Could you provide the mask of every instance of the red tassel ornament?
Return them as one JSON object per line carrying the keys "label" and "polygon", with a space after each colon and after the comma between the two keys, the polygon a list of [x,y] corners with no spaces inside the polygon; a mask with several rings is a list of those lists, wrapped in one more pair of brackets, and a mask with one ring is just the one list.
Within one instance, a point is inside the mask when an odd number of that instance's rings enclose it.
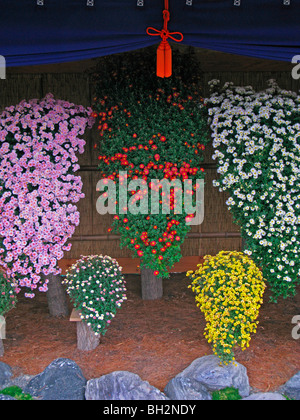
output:
{"label": "red tassel ornament", "polygon": [[163,78],[167,78],[171,76],[172,74],[172,50],[170,44],[166,41],[162,41],[159,46],[157,50],[157,76]]}
{"label": "red tassel ornament", "polygon": [[[170,45],[167,39],[169,38],[177,42],[182,42],[183,38],[183,34],[179,32],[174,32],[170,33],[168,30],[168,23],[170,19],[169,4],[169,0],[164,0],[165,8],[163,12],[164,26],[162,30],[158,30],[151,27],[147,28],[147,34],[151,36],[161,36],[162,40],[158,48],[157,53],[157,76],[163,78],[169,78],[172,74],[172,50]],[[173,36],[179,35],[179,39]]]}

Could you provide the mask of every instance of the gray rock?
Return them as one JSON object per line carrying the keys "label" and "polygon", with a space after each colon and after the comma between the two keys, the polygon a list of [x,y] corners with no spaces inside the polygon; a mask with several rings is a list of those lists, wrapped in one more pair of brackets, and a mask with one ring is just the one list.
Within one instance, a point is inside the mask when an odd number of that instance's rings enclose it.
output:
{"label": "gray rock", "polygon": [[6,364],[2,362],[0,362],[0,390],[6,384],[11,377],[12,375],[12,370],[9,365]]}
{"label": "gray rock", "polygon": [[10,396],[6,395],[0,394],[0,400],[13,400],[15,401],[16,399]]}
{"label": "gray rock", "polygon": [[13,378],[11,378],[5,385],[5,387],[17,386],[21,388],[23,390],[34,377],[33,375],[23,375]]}
{"label": "gray rock", "polygon": [[279,392],[295,400],[300,400],[300,371],[295,375],[281,387],[279,388]]}
{"label": "gray rock", "polygon": [[195,381],[205,386],[209,392],[210,391],[220,390],[229,387],[233,387],[239,390],[240,395],[243,397],[249,396],[250,392],[249,379],[247,375],[247,369],[242,365],[236,362],[225,366],[220,366],[220,360],[217,356],[211,355],[194,360],[191,365],[178,375],[176,377],[189,379],[191,381]]}
{"label": "gray rock", "polygon": [[90,380],[87,383],[85,396],[87,400],[167,400],[168,398],[159,390],[151,385],[147,382],[142,380],[139,376],[133,373],[125,371],[116,371],[98,378]]}
{"label": "gray rock", "polygon": [[75,362],[68,359],[61,358],[54,361],[40,374],[34,377],[24,388],[24,392],[43,400],[84,400],[85,386],[87,382],[83,375],[81,370]]}
{"label": "gray rock", "polygon": [[285,399],[284,396],[278,393],[257,393],[253,394],[248,397],[241,399],[244,400],[259,400],[257,401],[264,400],[282,400],[286,401],[286,397]]}
{"label": "gray rock", "polygon": [[210,400],[212,399],[211,395],[208,391],[205,386],[198,382],[194,380],[188,378],[182,377],[177,376],[170,381],[165,387],[164,392],[170,400]]}

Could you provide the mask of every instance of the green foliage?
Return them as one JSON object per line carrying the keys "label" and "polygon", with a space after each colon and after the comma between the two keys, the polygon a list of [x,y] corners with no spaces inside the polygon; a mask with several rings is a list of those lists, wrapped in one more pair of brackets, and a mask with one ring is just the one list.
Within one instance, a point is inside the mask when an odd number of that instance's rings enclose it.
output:
{"label": "green foliage", "polygon": [[215,400],[241,400],[242,398],[239,393],[238,389],[236,389],[232,387],[228,387],[221,390],[216,391],[212,392],[212,399]]}
{"label": "green foliage", "polygon": [[13,397],[14,398],[17,400],[33,400],[33,397],[29,394],[25,394],[21,388],[17,386],[11,386],[0,391],[0,395],[1,394]]}
{"label": "green foliage", "polygon": [[0,272],[0,316],[3,316],[8,312],[15,307],[17,300],[16,292],[15,291],[12,283],[8,281],[5,274],[1,271]]}
{"label": "green foliage", "polygon": [[[119,186],[124,181],[119,178],[119,171],[127,171],[127,182],[137,179],[143,180],[149,191],[154,190],[151,180],[165,180],[171,181],[178,180],[183,184],[185,179],[193,180],[192,201],[195,202],[196,188],[196,179],[204,179],[204,171],[201,167],[207,136],[207,115],[200,92],[199,83],[200,72],[198,64],[191,54],[174,54],[173,66],[174,74],[170,79],[159,79],[155,73],[155,51],[122,54],[102,60],[98,71],[95,75],[95,98],[93,108],[98,119],[99,141],[98,151],[99,169],[102,178],[109,178],[117,184],[116,190],[117,214],[113,223],[113,229],[121,235],[121,246],[125,246],[132,250],[135,257],[141,258],[141,267],[153,269],[159,277],[168,277],[168,269],[181,259],[181,247],[191,226],[186,223],[188,215],[183,207],[181,215],[175,211],[175,196],[173,188],[168,196],[161,198],[159,214],[151,214],[150,199],[147,213],[133,214],[120,207]],[[136,199],[138,203],[138,189],[128,192],[127,201]],[[170,214],[163,214],[162,207],[166,201],[170,202]]]}
{"label": "green foliage", "polygon": [[283,397],[288,401],[293,401],[296,399],[289,397],[288,396],[283,394]]}
{"label": "green foliage", "polygon": [[67,291],[75,307],[81,314],[82,321],[88,324],[92,328],[96,335],[104,335],[112,319],[115,315],[117,310],[126,298],[126,291],[124,278],[121,271],[123,268],[118,265],[117,261],[108,256],[85,256],[78,260],[67,272],[63,282],[67,287]]}

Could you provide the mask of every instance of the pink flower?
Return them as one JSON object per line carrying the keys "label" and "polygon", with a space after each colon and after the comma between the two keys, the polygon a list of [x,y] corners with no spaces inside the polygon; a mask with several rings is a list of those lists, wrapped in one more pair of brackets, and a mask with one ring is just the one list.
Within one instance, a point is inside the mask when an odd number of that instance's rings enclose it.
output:
{"label": "pink flower", "polygon": [[[40,273],[58,273],[57,260],[63,258],[63,252],[71,248],[66,243],[74,232],[79,220],[79,216],[75,204],[83,197],[81,177],[73,175],[79,168],[76,152],[83,153],[85,142],[79,137],[91,121],[92,110],[55,99],[50,93],[42,100],[22,101],[18,106],[6,108],[1,116],[0,123],[0,210],[0,264],[18,285],[17,291],[24,287],[34,290],[39,286],[39,291],[47,291],[47,280],[42,285]],[[16,144],[6,141],[11,134],[15,138]],[[33,298],[34,293],[26,293],[27,297]]]}

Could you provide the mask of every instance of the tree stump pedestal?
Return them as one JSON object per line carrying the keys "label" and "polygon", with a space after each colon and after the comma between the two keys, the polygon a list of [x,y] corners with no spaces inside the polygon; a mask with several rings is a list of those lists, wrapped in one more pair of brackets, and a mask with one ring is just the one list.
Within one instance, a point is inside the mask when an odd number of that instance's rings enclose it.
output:
{"label": "tree stump pedestal", "polygon": [[68,317],[69,313],[67,302],[67,296],[62,284],[62,277],[59,275],[49,274],[51,275],[45,276],[49,279],[47,295],[48,305],[50,316],[55,317]]}
{"label": "tree stump pedestal", "polygon": [[145,300],[152,300],[161,299],[163,296],[163,283],[162,279],[154,275],[154,271],[150,269],[142,269],[141,272],[141,277],[142,299]]}
{"label": "tree stump pedestal", "polygon": [[82,322],[81,317],[80,319],[80,314],[77,310],[73,309],[70,319],[71,322],[76,322],[77,326],[77,348],[80,350],[85,351],[89,351],[93,350],[98,347],[98,346],[100,342],[100,337],[95,335],[94,332],[91,327],[89,327],[86,323]]}
{"label": "tree stump pedestal", "polygon": [[0,357],[3,357],[4,355],[4,348],[3,341],[6,337],[6,322],[4,317],[2,316],[0,316]]}
{"label": "tree stump pedestal", "polygon": [[4,355],[4,348],[2,339],[0,337],[0,357],[3,357]]}

